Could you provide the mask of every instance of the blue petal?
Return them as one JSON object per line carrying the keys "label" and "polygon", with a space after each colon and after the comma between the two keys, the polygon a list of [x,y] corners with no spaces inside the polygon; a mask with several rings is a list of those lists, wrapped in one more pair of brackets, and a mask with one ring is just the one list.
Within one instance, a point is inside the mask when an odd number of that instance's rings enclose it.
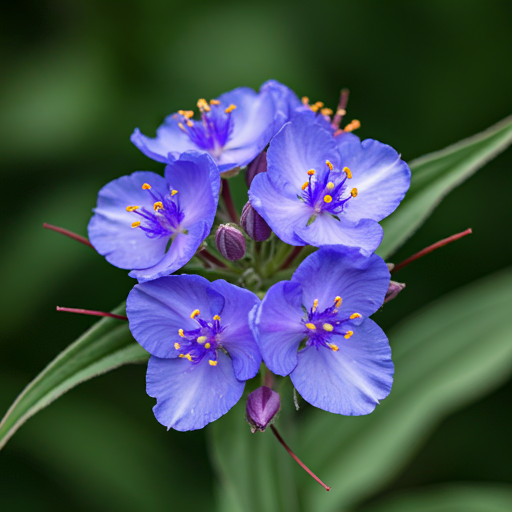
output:
{"label": "blue petal", "polygon": [[302,102],[292,90],[283,84],[275,80],[269,80],[261,86],[261,91],[270,91],[274,100],[275,105],[279,111],[283,112],[285,121],[289,121],[294,114],[296,109],[302,107]]}
{"label": "blue petal", "polygon": [[221,324],[225,329],[220,335],[219,340],[221,344],[228,352],[233,362],[233,366],[236,378],[244,381],[254,377],[258,373],[261,363],[261,354],[249,325],[248,316],[253,307],[261,301],[254,293],[218,279],[212,283],[209,289],[214,290],[226,299],[221,314]]}
{"label": "blue petal", "polygon": [[157,399],[157,404],[153,409],[155,416],[159,422],[167,427],[182,431],[194,430],[202,428],[209,423],[216,420],[227,412],[236,404],[243,394],[245,383],[236,379],[230,357],[219,351],[217,366],[210,366],[206,357],[200,363],[194,364],[185,359],[160,359],[154,356],[149,359],[147,374],[147,394]]}
{"label": "blue petal", "polygon": [[142,190],[142,185],[147,182],[157,191],[164,194],[168,193],[165,179],[155,173],[142,171],[115,180],[104,186],[99,192],[97,206],[94,210],[95,214],[89,222],[88,229],[89,239],[97,251],[106,258],[109,263],[123,269],[144,268],[157,264],[164,256],[168,238],[152,239],[148,238],[143,230],[131,228],[131,224],[140,218],[133,212],[127,212],[125,207],[135,205],[140,206],[152,211],[154,200],[147,190]]}
{"label": "blue petal", "polygon": [[371,413],[379,402],[389,394],[392,385],[394,368],[391,358],[391,350],[387,339],[381,328],[370,319],[366,319],[361,326],[354,328],[354,334],[349,340],[335,336],[332,341],[339,346],[339,351],[335,352],[325,347],[316,348],[310,347],[299,352],[297,365],[290,377],[294,386],[304,399],[314,406],[336,414],[351,415],[362,415]]}
{"label": "blue petal", "polygon": [[189,317],[196,308],[200,310],[201,317],[211,319],[223,305],[215,302],[212,310],[211,298],[207,291],[210,285],[209,281],[202,277],[194,275],[164,276],[156,280],[136,285],[128,295],[126,308],[130,329],[137,342],[151,354],[161,358],[172,358],[177,357],[178,353],[174,348],[174,342],[180,342],[179,329],[192,330],[197,329],[197,323]]}
{"label": "blue petal", "polygon": [[259,307],[251,314],[250,321],[262,354],[264,362],[272,372],[278,375],[285,376],[292,372],[297,364],[297,351],[300,343],[304,337],[304,327],[301,321],[303,314],[301,307],[302,301],[302,290],[299,283],[284,281],[276,284],[269,289]]}
{"label": "blue petal", "polygon": [[361,143],[358,137],[352,134],[345,134],[336,139],[342,166],[347,166],[352,172],[350,186],[358,189],[358,196],[348,203],[346,211],[346,218],[353,221],[364,218],[379,221],[391,214],[401,202],[410,185],[410,171],[408,165],[401,159],[399,154],[391,147],[374,140],[368,139]]}
{"label": "blue petal", "polygon": [[273,185],[277,187],[289,186],[289,194],[301,194],[303,183],[308,180],[307,172],[311,169],[315,170],[319,180],[328,170],[325,160],[330,160],[334,166],[338,167],[339,157],[333,135],[318,125],[314,117],[304,113],[295,115],[290,123],[285,124],[276,136],[272,139],[267,153],[268,175]]}
{"label": "blue petal", "polygon": [[321,247],[317,252],[309,256],[299,265],[292,278],[292,282],[301,283],[303,294],[304,306],[309,309],[313,304],[314,299],[318,299],[318,309],[323,310],[333,305],[335,297],[340,296],[342,300],[342,304],[338,311],[350,315],[357,312],[366,317],[375,312],[382,304],[389,285],[390,276],[386,263],[377,255],[366,257],[357,250],[340,246]]}

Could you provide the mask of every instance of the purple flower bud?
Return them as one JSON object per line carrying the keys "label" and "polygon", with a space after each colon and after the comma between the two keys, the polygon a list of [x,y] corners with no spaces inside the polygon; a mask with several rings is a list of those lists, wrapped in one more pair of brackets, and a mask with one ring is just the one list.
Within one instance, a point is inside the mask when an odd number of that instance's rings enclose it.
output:
{"label": "purple flower bud", "polygon": [[250,188],[252,181],[256,175],[263,172],[267,172],[267,165],[266,152],[262,151],[248,166],[246,170],[245,177],[247,186]]}
{"label": "purple flower bud", "polygon": [[387,291],[385,296],[384,303],[386,303],[394,299],[405,287],[405,283],[399,283],[394,281],[390,281],[388,291]]}
{"label": "purple flower bud", "polygon": [[264,432],[266,428],[280,409],[280,397],[278,393],[263,385],[248,395],[246,409],[246,419],[251,426],[251,430],[253,433],[257,431]]}
{"label": "purple flower bud", "polygon": [[246,249],[246,245],[244,235],[236,228],[227,224],[221,224],[216,232],[215,239],[217,248],[223,257],[231,261],[238,260],[244,256]]}
{"label": "purple flower bud", "polygon": [[264,219],[256,211],[248,201],[242,211],[240,222],[243,228],[251,239],[260,242],[267,240],[273,232]]}

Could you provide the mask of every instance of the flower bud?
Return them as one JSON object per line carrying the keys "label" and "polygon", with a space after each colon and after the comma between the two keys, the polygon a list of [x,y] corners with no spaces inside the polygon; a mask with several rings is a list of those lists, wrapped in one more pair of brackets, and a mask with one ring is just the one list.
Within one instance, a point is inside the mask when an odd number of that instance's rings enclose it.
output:
{"label": "flower bud", "polygon": [[221,224],[216,232],[215,239],[217,248],[223,257],[231,261],[238,260],[244,256],[246,249],[246,245],[244,235],[236,228],[227,224]]}
{"label": "flower bud", "polygon": [[248,166],[246,170],[245,177],[247,186],[250,188],[252,181],[256,175],[263,172],[267,172],[267,165],[266,152],[262,151]]}
{"label": "flower bud", "polygon": [[272,232],[271,229],[266,222],[251,205],[248,201],[242,211],[240,222],[241,225],[251,239],[260,242],[267,240],[270,236]]}
{"label": "flower bud", "polygon": [[257,431],[264,432],[266,428],[280,409],[280,397],[278,393],[263,385],[248,395],[246,409],[246,420],[251,426],[252,434]]}
{"label": "flower bud", "polygon": [[394,299],[405,287],[405,283],[399,283],[394,281],[390,281],[388,291],[387,291],[385,296],[384,303],[386,303]]}

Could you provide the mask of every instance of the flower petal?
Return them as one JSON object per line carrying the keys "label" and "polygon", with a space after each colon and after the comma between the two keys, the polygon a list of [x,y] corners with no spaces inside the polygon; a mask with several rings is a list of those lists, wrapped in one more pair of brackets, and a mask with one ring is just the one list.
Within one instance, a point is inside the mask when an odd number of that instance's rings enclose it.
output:
{"label": "flower petal", "polygon": [[222,416],[234,406],[242,396],[245,384],[235,378],[231,359],[223,353],[219,352],[216,366],[211,366],[206,358],[196,365],[185,359],[162,359],[152,356],[149,361],[147,375],[147,394],[157,399],[157,404],[153,409],[155,416],[159,422],[167,427],[182,431],[194,430],[199,429]]}
{"label": "flower petal", "polygon": [[392,385],[394,368],[391,358],[391,350],[387,339],[381,328],[370,319],[366,319],[361,326],[354,329],[354,335],[348,340],[338,337],[332,339],[340,348],[336,352],[324,347],[310,347],[298,353],[298,364],[290,376],[294,386],[305,400],[316,407],[333,413],[347,415],[362,415],[371,413],[377,404],[389,394]]}

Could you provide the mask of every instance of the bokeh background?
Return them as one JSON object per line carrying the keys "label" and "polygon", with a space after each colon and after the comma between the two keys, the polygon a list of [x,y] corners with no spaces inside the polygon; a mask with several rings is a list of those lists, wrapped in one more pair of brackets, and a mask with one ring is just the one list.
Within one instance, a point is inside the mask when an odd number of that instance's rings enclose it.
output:
{"label": "bokeh background", "polygon": [[[162,171],[163,167],[142,155],[128,140],[135,126],[152,135],[166,114],[194,106],[199,97],[210,98],[242,84],[256,88],[271,77],[334,109],[341,87],[351,88],[348,118],[362,120],[358,136],[377,139],[395,147],[406,161],[444,147],[494,124],[511,112],[512,70],[512,4],[506,0],[354,1],[177,2],[170,0],[19,0],[3,7],[0,19],[0,169],[4,193],[0,264],[2,271],[0,321],[0,417],[21,390],[55,356],[94,322],[91,318],[54,312],[56,305],[110,310],[123,300],[134,283],[123,270],[113,268],[87,247],[41,228],[45,221],[85,234],[98,189],[111,179],[138,170]],[[25,424],[0,454],[0,509],[4,512],[60,510],[132,511],[211,510],[216,482],[207,451],[205,431],[187,433],[167,432],[152,416],[153,400],[145,395],[145,367],[125,367],[76,388]],[[474,234],[404,269],[398,277],[408,288],[378,316],[383,329],[453,289],[509,265],[512,258],[511,224],[512,153],[509,149],[447,197],[423,227],[391,260],[397,262],[436,240],[472,226]],[[430,484],[461,481],[512,483],[512,384],[512,380],[446,418],[381,495]],[[237,205],[244,204],[243,181],[237,181]]]}

